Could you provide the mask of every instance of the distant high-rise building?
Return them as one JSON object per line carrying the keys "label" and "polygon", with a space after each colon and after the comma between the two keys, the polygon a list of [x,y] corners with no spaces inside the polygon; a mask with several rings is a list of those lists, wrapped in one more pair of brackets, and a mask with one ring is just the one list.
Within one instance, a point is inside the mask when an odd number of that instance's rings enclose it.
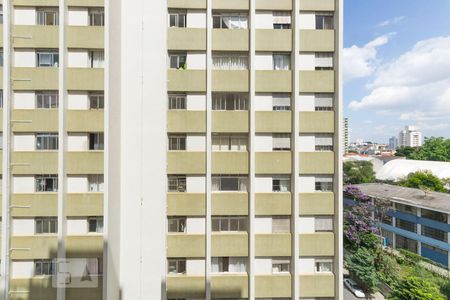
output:
{"label": "distant high-rise building", "polygon": [[407,146],[414,147],[418,147],[422,146],[422,134],[418,129],[417,127],[413,126],[406,126],[404,130],[400,131],[399,135],[399,139],[398,143],[399,147],[403,147]]}
{"label": "distant high-rise building", "polygon": [[350,138],[349,133],[348,118],[344,118],[343,127],[343,136],[342,141],[343,141],[342,145],[343,147],[343,151],[344,153],[348,153],[349,147],[349,142]]}
{"label": "distant high-rise building", "polygon": [[398,145],[398,141],[399,141],[397,137],[393,136],[389,139],[389,149],[395,150],[396,148],[397,150]]}

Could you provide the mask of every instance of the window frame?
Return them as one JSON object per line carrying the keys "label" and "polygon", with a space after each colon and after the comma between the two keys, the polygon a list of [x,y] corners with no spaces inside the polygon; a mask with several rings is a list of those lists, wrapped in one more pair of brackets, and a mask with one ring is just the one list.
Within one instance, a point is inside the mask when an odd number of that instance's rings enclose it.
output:
{"label": "window frame", "polygon": [[[186,233],[187,231],[187,218],[185,217],[168,217],[168,223],[167,232],[170,233]],[[175,225],[175,229],[176,230],[171,230],[174,228],[173,225]]]}
{"label": "window frame", "polygon": [[[213,29],[226,29],[230,30],[243,29],[248,29],[248,23],[249,15],[246,13],[213,13],[212,18],[212,23]],[[238,18],[238,20],[234,20],[239,22],[239,26],[235,27],[226,25],[226,21],[224,21],[228,18]]]}
{"label": "window frame", "polygon": [[168,109],[171,110],[186,110],[187,108],[187,95],[185,94],[168,94]]}
{"label": "window frame", "polygon": [[50,235],[57,234],[58,232],[58,221],[57,217],[39,217],[35,218],[35,235]]}
{"label": "window frame", "polygon": [[219,111],[244,111],[248,110],[249,95],[246,93],[212,93],[212,110]]}
{"label": "window frame", "polygon": [[[53,259],[37,259],[39,260],[34,260],[34,264],[33,276],[52,276],[56,274],[55,271],[55,265],[56,265]],[[46,271],[48,272],[44,272],[44,268]]]}
{"label": "window frame", "polygon": [[[105,13],[103,8],[98,7],[96,8],[90,8],[88,13],[89,15],[89,26],[104,26],[105,24]],[[100,18],[100,20],[97,19]]]}
{"label": "window frame", "polygon": [[[211,219],[211,231],[220,233],[221,232],[247,232],[248,230],[248,221],[247,217],[243,216],[213,216]],[[233,228],[237,228],[234,231]]]}
{"label": "window frame", "polygon": [[[237,175],[212,175],[212,180],[211,178],[212,186],[212,191],[215,192],[246,192],[248,189],[248,177]],[[236,180],[237,189],[223,189],[224,187],[224,180],[233,180],[231,179]],[[242,187],[246,187],[243,190]],[[216,187],[218,188],[216,191]]]}
{"label": "window frame", "polygon": [[[186,274],[186,259],[184,258],[171,258],[167,260],[167,274]],[[174,267],[173,271],[171,271],[171,265],[175,266]]]}
{"label": "window frame", "polygon": [[89,109],[92,110],[100,110],[104,109],[104,93],[102,92],[89,92],[88,96],[89,98]]}
{"label": "window frame", "polygon": [[89,143],[89,151],[103,151],[104,149],[104,133],[102,132],[90,132],[92,133],[88,133]]}
{"label": "window frame", "polygon": [[[59,11],[57,7],[38,7],[36,10],[36,25],[47,26],[58,26],[59,24]],[[52,15],[52,19],[48,19],[50,15]],[[51,23],[50,20],[54,20]]]}
{"label": "window frame", "polygon": [[[59,63],[59,52],[55,50],[36,50],[36,67],[47,68],[58,67]],[[44,64],[43,65],[41,56],[48,55],[50,63],[46,64]]]}
{"label": "window frame", "polygon": [[[187,183],[186,176],[184,175],[168,175],[168,192],[186,192],[187,190]],[[172,184],[171,182],[172,180]]]}
{"label": "window frame", "polygon": [[[58,176],[56,175],[35,175],[35,192],[57,192],[58,190]],[[54,187],[50,190],[47,190],[47,187],[50,182],[52,183],[51,186]],[[43,189],[40,188],[44,187],[43,188]]]}
{"label": "window frame", "polygon": [[169,134],[168,137],[168,150],[171,151],[186,151],[187,149],[187,138],[186,134]]}
{"label": "window frame", "polygon": [[[187,26],[187,12],[184,10],[171,10],[170,12],[169,10],[168,16],[169,20],[168,21],[169,28],[186,28]],[[174,17],[174,25],[172,25],[172,17]],[[181,23],[179,22],[182,21]]]}
{"label": "window frame", "polygon": [[36,133],[35,136],[35,150],[38,151],[47,151],[58,150],[58,140],[59,138],[58,133]]}
{"label": "window frame", "polygon": [[[333,259],[327,259],[323,258],[325,259],[315,259],[314,266],[315,273],[333,273],[334,268],[334,264]],[[323,270],[323,264],[329,264],[330,268]]]}
{"label": "window frame", "polygon": [[96,192],[104,192],[104,174],[88,174],[88,191],[91,192],[95,193]]}
{"label": "window frame", "polygon": [[173,53],[169,53],[168,57],[169,63],[169,69],[176,70],[182,70],[187,69],[187,53],[185,52],[171,52]]}

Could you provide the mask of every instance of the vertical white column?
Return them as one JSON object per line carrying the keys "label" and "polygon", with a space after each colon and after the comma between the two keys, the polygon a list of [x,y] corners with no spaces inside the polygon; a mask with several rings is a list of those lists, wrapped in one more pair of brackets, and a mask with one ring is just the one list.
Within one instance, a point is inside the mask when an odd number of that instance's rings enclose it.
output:
{"label": "vertical white column", "polygon": [[3,0],[3,89],[3,163],[2,172],[3,176],[2,191],[2,220],[1,271],[0,269],[1,280],[0,289],[1,299],[9,300],[10,260],[10,243],[11,225],[10,212],[11,190],[11,114],[12,100],[11,61],[11,14],[12,10],[11,5],[11,0]]}
{"label": "vertical white column", "polygon": [[[67,98],[66,77],[67,56],[66,39],[67,9],[66,0],[59,0],[59,67],[58,86],[59,90],[58,121],[58,234],[57,257],[57,261],[64,261],[66,257],[65,241],[66,233],[66,212],[65,208],[66,190],[66,182],[67,178],[66,173],[66,168],[65,155],[67,148],[66,115]],[[57,284],[57,300],[65,300],[65,263],[58,263]]]}
{"label": "vertical white column", "polygon": [[292,35],[293,33],[292,39],[293,43],[292,47],[291,60],[293,62],[292,69],[292,93],[291,108],[292,114],[291,118],[292,122],[292,159],[291,163],[292,172],[291,176],[292,186],[291,196],[292,201],[291,208],[291,229],[292,246],[291,255],[292,270],[291,274],[292,283],[291,287],[292,291],[292,299],[298,300],[300,296],[299,289],[300,285],[299,274],[299,262],[300,258],[299,249],[299,201],[301,201],[299,194],[301,189],[299,185],[299,120],[299,89],[300,75],[299,71],[300,38],[299,24],[300,10],[299,0],[293,0],[292,11]]}

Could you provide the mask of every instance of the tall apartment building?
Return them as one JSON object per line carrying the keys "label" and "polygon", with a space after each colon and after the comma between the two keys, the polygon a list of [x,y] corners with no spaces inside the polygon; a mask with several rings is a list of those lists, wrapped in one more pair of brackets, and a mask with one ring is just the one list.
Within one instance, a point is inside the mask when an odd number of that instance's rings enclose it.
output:
{"label": "tall apartment building", "polygon": [[389,139],[389,149],[394,150],[396,150],[398,146],[398,141],[399,141],[397,137],[393,136],[390,138]]}
{"label": "tall apartment building", "polygon": [[350,136],[349,133],[349,123],[348,118],[344,118],[343,125],[343,139],[342,137],[343,152],[344,154],[348,153],[349,147]]}
{"label": "tall apartment building", "polygon": [[414,126],[405,126],[404,130],[400,131],[399,136],[398,142],[400,147],[406,147],[404,146],[414,147],[418,147],[422,146],[423,141],[422,132],[418,130],[418,128]]}
{"label": "tall apartment building", "polygon": [[109,102],[108,161],[108,256],[107,279],[108,299],[220,299],[342,299],[341,181],[340,166],[342,130],[340,57],[342,1],[318,0],[172,0],[166,1],[110,1],[110,26],[107,51],[109,59],[106,95]]}
{"label": "tall apartment building", "polygon": [[[21,1],[3,0],[2,7],[2,96],[2,214],[1,299],[102,299],[103,241],[103,200],[104,170],[103,166],[104,132],[104,4],[102,0],[40,1],[27,0]],[[71,276],[55,276],[58,264],[61,271],[64,264]],[[59,283],[66,282],[68,289],[63,289]]]}

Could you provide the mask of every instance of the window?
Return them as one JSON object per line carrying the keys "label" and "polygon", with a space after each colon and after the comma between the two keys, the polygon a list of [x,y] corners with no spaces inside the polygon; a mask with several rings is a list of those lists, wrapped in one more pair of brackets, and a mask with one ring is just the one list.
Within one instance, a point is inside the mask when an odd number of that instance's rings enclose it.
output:
{"label": "window", "polygon": [[290,70],[290,54],[273,54],[273,70]]}
{"label": "window", "polygon": [[36,97],[36,108],[41,109],[47,109],[58,108],[58,91],[37,91],[35,95]]}
{"label": "window", "polygon": [[315,217],[315,231],[318,232],[326,232],[333,231],[333,218],[331,217],[327,217],[323,216],[325,217]]}
{"label": "window", "polygon": [[183,110],[187,108],[186,104],[187,100],[186,98],[186,94],[169,94],[168,96],[169,106],[169,110]]}
{"label": "window", "polygon": [[288,133],[275,133],[272,135],[273,151],[286,151],[291,149],[291,135]]}
{"label": "window", "polygon": [[168,259],[168,274],[185,274],[186,272],[186,259],[182,258],[180,259]]}
{"label": "window", "polygon": [[416,233],[417,231],[417,224],[404,220],[397,218],[396,219],[396,227],[397,227],[401,229]]}
{"label": "window", "polygon": [[248,136],[240,135],[213,135],[212,138],[212,151],[247,151]]}
{"label": "window", "polygon": [[248,94],[238,93],[212,93],[212,110],[248,110]]}
{"label": "window", "polygon": [[248,15],[246,14],[232,13],[233,14],[228,13],[225,13],[221,14],[214,14],[213,17],[213,28],[220,29],[247,29],[248,27]]}
{"label": "window", "polygon": [[37,60],[37,67],[58,67],[59,61],[59,55],[57,51],[51,50],[40,50],[36,52]]}
{"label": "window", "polygon": [[3,55],[3,50],[1,50],[0,53],[0,66],[3,67],[4,58]]}
{"label": "window", "polygon": [[246,272],[247,257],[212,257],[211,263],[212,271],[213,273],[224,272]]}
{"label": "window", "polygon": [[272,258],[272,273],[279,273],[286,272],[290,272],[290,259],[288,258]]}
{"label": "window", "polygon": [[332,111],[333,109],[333,94],[323,93],[316,93],[315,96],[315,111]]}
{"label": "window", "polygon": [[186,135],[169,135],[168,140],[169,138],[169,150],[186,150]]}
{"label": "window", "polygon": [[280,11],[274,11],[273,14],[273,29],[290,29],[291,27],[291,16],[290,12]]}
{"label": "window", "polygon": [[422,249],[422,252],[424,248],[428,249],[435,252],[445,255],[448,255],[448,252],[445,250],[440,249],[440,248],[425,244],[426,243],[422,243],[421,245]]}
{"label": "window", "polygon": [[55,273],[55,263],[50,259],[43,259],[39,260],[35,260],[34,263],[34,275],[37,276],[50,275],[54,275]]}
{"label": "window", "polygon": [[0,7],[0,24],[3,24],[3,8],[1,4]]}
{"label": "window", "polygon": [[422,207],[421,212],[421,217],[426,218],[440,222],[447,223],[447,214],[445,214],[435,211],[424,209]]}
{"label": "window", "polygon": [[102,133],[89,133],[89,150],[104,150],[104,134]]}
{"label": "window", "polygon": [[[4,149],[3,148],[3,134],[4,133],[0,132],[0,150]],[[0,176],[0,180],[1,182],[1,178]]]}
{"label": "window", "polygon": [[92,26],[104,26],[104,21],[105,23],[104,16],[104,9],[102,8],[91,8],[93,9],[89,9],[89,25]]}
{"label": "window", "polygon": [[417,208],[409,205],[399,204],[401,203],[395,203],[395,207],[396,211],[398,211],[410,214],[416,215],[417,213]]}
{"label": "window", "polygon": [[174,217],[168,219],[168,232],[186,232],[186,217]]}
{"label": "window", "polygon": [[172,11],[170,12],[169,13],[169,27],[174,27],[185,28],[186,26],[186,11]]}
{"label": "window", "polygon": [[57,192],[58,188],[58,176],[56,175],[37,175],[39,176],[35,176],[35,186],[36,192]]}
{"label": "window", "polygon": [[291,182],[291,178],[289,177],[280,177],[278,178],[273,178],[272,181],[272,191],[275,192],[290,192]]}
{"label": "window", "polygon": [[58,148],[58,134],[56,133],[37,133],[35,137],[36,137],[36,150],[57,150]]}
{"label": "window", "polygon": [[272,95],[272,99],[273,111],[286,111],[290,110],[291,104],[291,98],[290,94],[277,93],[273,93]]}
{"label": "window", "polygon": [[212,53],[212,68],[216,70],[248,70],[248,54],[244,53]]}
{"label": "window", "polygon": [[404,237],[398,234],[396,234],[395,237],[395,244],[396,248],[403,249],[407,250],[414,253],[418,253],[418,245],[417,241]]}
{"label": "window", "polygon": [[102,50],[97,50],[93,51],[89,51],[89,67],[92,68],[103,68],[104,66],[104,51]]}
{"label": "window", "polygon": [[173,53],[169,54],[169,59],[170,69],[186,69],[187,67],[186,63],[187,59],[187,54],[185,53]]}
{"label": "window", "polygon": [[168,176],[168,191],[171,192],[186,192],[186,176],[182,175],[170,175],[172,176]]}
{"label": "window", "polygon": [[247,191],[248,179],[247,177],[243,177],[232,175],[224,175],[220,176],[212,176],[212,191]]}
{"label": "window", "polygon": [[315,17],[316,27],[316,29],[332,29],[334,28],[333,24],[334,22],[333,17],[333,13],[318,12]]}
{"label": "window", "polygon": [[103,217],[89,217],[88,220],[88,232],[91,233],[103,233]]}
{"label": "window", "polygon": [[423,225],[422,224],[421,235],[429,237],[433,239],[442,241],[447,243],[448,238],[447,236],[447,232],[433,228]]}
{"label": "window", "polygon": [[104,93],[98,92],[92,92],[90,93],[89,94],[89,108],[92,109],[104,109]]}
{"label": "window", "polygon": [[36,24],[39,25],[58,25],[59,23],[59,13],[58,8],[52,8],[46,7],[48,8],[43,7],[45,8],[38,8],[36,11]]}
{"label": "window", "polygon": [[88,174],[88,179],[89,191],[92,192],[103,192],[104,190],[104,175],[102,174],[90,174],[89,176]]}
{"label": "window", "polygon": [[328,272],[326,273],[333,272],[333,261],[330,259],[322,259],[320,260],[316,260],[315,263],[315,271],[319,273]]}
{"label": "window", "polygon": [[57,218],[53,217],[49,218],[36,218],[35,221],[35,230],[36,234],[52,234],[57,233],[58,225]]}
{"label": "window", "polygon": [[333,191],[333,178],[330,176],[317,176],[315,179],[315,191]]}
{"label": "window", "polygon": [[315,55],[315,69],[318,70],[332,70],[333,68],[333,53],[331,52],[316,52]]}
{"label": "window", "polygon": [[225,216],[221,217],[212,217],[212,231],[214,232],[218,232],[222,231],[225,232],[236,231],[234,232],[241,231],[247,231],[248,224],[247,217],[232,217]]}
{"label": "window", "polygon": [[0,90],[0,108],[3,108],[3,90]]}
{"label": "window", "polygon": [[318,151],[333,151],[333,135],[331,134],[316,134],[315,137],[315,150]]}
{"label": "window", "polygon": [[273,216],[272,219],[272,233],[289,233],[290,231],[290,219],[289,217],[281,216]]}

